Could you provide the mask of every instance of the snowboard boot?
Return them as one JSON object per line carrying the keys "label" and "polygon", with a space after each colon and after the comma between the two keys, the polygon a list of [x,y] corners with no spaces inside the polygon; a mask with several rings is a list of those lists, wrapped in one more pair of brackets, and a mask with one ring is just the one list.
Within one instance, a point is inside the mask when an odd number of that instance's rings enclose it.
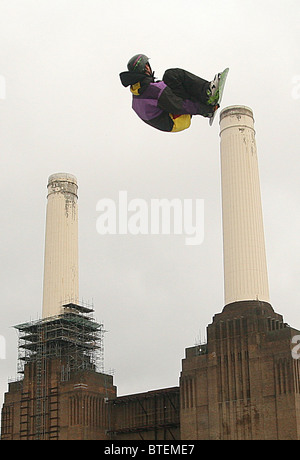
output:
{"label": "snowboard boot", "polygon": [[218,102],[219,98],[219,85],[221,73],[219,73],[215,75],[214,80],[210,82],[209,87],[207,90],[207,95],[208,97],[207,104],[215,106]]}
{"label": "snowboard boot", "polygon": [[218,103],[214,103],[216,104],[213,104],[210,108],[209,112],[203,115],[203,116],[207,118],[211,118],[213,117],[215,112],[219,109],[220,105]]}

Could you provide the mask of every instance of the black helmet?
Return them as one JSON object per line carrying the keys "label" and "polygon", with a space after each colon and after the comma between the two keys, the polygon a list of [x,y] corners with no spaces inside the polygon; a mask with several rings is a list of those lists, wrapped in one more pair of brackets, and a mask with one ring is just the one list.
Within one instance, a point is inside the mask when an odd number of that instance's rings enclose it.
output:
{"label": "black helmet", "polygon": [[128,70],[132,72],[140,73],[144,73],[146,64],[148,63],[149,59],[146,55],[142,54],[137,54],[130,59],[127,65]]}

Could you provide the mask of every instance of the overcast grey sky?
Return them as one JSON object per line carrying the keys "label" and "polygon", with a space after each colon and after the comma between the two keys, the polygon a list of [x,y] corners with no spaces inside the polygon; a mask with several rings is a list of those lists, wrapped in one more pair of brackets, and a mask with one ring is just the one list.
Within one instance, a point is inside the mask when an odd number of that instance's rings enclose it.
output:
{"label": "overcast grey sky", "polygon": [[[206,327],[223,307],[223,274],[219,134],[218,118],[211,128],[203,117],[193,117],[191,129],[175,134],[163,133],[144,125],[132,111],[130,91],[120,85],[119,72],[126,70],[127,59],[139,52],[147,54],[158,79],[169,67],[182,67],[209,80],[226,67],[231,68],[221,106],[240,104],[251,107],[254,113],[261,182],[271,302],[275,311],[284,315],[285,321],[300,329],[299,307],[300,249],[299,177],[300,111],[299,0],[217,0],[210,2],[199,0],[108,0],[0,0],[0,123],[1,179],[0,183],[1,253],[1,314],[0,333],[6,344],[6,359],[0,359],[0,395],[6,391],[8,378],[16,376],[17,336],[12,326],[41,316],[47,176],[57,172],[69,172],[77,177],[79,188],[80,295],[85,301],[94,303],[96,320],[103,321],[107,331],[105,338],[105,369],[115,369],[115,381],[119,395],[177,385],[185,348],[204,338]],[[203,243],[197,246],[186,246],[184,235],[99,235],[96,230],[97,202],[104,197],[117,201],[120,191],[127,191],[129,199],[203,199],[205,204],[205,235]]]}

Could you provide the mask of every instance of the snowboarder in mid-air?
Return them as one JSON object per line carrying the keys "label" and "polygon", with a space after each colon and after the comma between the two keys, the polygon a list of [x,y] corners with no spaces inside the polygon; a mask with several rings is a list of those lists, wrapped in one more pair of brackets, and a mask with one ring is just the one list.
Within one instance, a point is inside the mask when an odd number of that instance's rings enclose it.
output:
{"label": "snowboarder in mid-air", "polygon": [[219,107],[219,85],[221,73],[217,74],[213,81],[209,82],[185,70],[178,68],[174,68],[166,70],[161,81],[156,81],[147,56],[143,54],[137,54],[130,59],[127,65],[128,71],[120,73],[121,84],[126,87],[130,86],[133,97],[132,108],[143,121],[153,127],[165,132],[177,132],[188,128],[191,123],[191,119],[193,115],[199,115],[209,118],[212,123],[215,112]]}

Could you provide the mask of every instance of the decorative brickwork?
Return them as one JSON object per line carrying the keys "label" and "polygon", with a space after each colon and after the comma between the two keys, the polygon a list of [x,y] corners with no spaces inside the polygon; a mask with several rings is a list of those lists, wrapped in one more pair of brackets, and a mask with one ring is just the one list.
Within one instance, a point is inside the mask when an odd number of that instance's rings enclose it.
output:
{"label": "decorative brickwork", "polygon": [[283,439],[292,440],[300,439],[300,423],[299,364],[291,355],[291,338],[300,332],[285,324],[281,315],[275,313],[272,307],[267,302],[251,301],[228,304],[220,314],[215,315],[212,323],[207,327],[207,346],[187,348],[180,380],[181,406],[181,439],[204,439],[253,440],[258,439],[279,440]]}

